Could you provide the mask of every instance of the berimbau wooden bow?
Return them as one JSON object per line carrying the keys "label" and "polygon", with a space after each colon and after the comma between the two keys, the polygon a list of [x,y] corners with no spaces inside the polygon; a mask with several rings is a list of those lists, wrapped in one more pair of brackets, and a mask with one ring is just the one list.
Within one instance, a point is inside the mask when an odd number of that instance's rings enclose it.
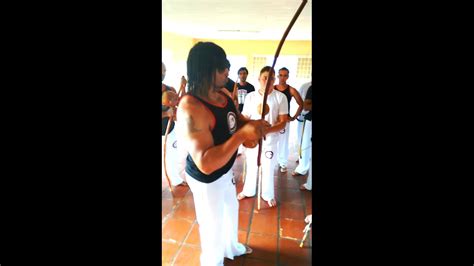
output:
{"label": "berimbau wooden bow", "polygon": [[[262,114],[261,119],[264,120],[266,112],[264,111],[266,106],[268,93],[269,89],[272,84],[268,81],[271,80],[272,75],[274,72],[274,68],[281,49],[286,38],[288,34],[304,7],[308,0],[303,0],[301,4],[295,14],[286,30],[280,42],[276,51],[273,63],[266,83],[262,106]],[[261,184],[261,163],[262,143],[262,139],[260,139],[258,145],[258,155],[257,159],[258,171],[258,176],[257,180],[258,184],[258,210],[260,210]]]}
{"label": "berimbau wooden bow", "polygon": [[306,119],[302,118],[304,119],[303,121],[303,125],[301,137],[300,141],[299,150],[299,158],[302,159],[302,150],[303,150],[302,148],[304,133],[306,121]]}
{"label": "berimbau wooden bow", "polygon": [[[165,176],[169,186],[170,192],[173,192],[172,184],[168,175],[167,169],[166,156],[166,148],[167,140],[170,128],[170,126],[175,117],[175,112],[173,109],[173,113],[171,117],[169,117],[166,130],[164,141],[163,150],[163,156],[164,164],[163,164]],[[177,103],[178,102],[179,102],[179,99],[183,96],[185,91],[185,87],[187,83],[187,81],[184,76],[183,77],[182,75],[180,88],[177,95],[178,99]],[[169,108],[176,108],[176,104],[174,104],[169,106]]]}
{"label": "berimbau wooden bow", "polygon": [[232,93],[232,98],[236,106],[237,112],[238,113],[240,113],[239,107],[238,96],[237,97],[238,93],[238,78],[237,78],[234,84],[233,90]]}

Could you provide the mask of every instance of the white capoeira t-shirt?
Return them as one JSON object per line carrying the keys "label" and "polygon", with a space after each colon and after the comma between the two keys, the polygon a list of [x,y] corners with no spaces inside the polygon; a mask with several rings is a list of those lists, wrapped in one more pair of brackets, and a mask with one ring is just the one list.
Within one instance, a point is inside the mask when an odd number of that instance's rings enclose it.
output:
{"label": "white capoeira t-shirt", "polygon": [[[276,90],[272,90],[272,91],[267,97],[267,103],[269,107],[269,113],[265,116],[265,120],[273,126],[277,121],[279,115],[284,115],[288,114],[288,105],[286,96],[282,93]],[[242,112],[243,115],[250,118],[252,120],[256,120],[261,119],[261,115],[258,111],[258,106],[263,103],[263,95],[258,91],[254,91],[246,95],[245,102]],[[266,135],[266,139],[263,143],[263,145],[272,145],[278,143],[279,132],[274,132]]]}

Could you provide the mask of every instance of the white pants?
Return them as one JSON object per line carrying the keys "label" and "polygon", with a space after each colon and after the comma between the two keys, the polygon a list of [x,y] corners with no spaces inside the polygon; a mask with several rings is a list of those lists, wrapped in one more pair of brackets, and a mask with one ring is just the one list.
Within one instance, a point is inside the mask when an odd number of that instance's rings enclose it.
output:
{"label": "white pants", "polygon": [[311,140],[312,132],[312,122],[308,120],[306,120],[304,130],[302,144],[302,158],[299,158],[299,163],[295,170],[297,173],[305,175],[309,170],[310,168],[310,161],[312,153],[312,144]]}
{"label": "white pants", "polygon": [[278,145],[278,162],[281,167],[287,167],[288,162],[289,146],[288,148],[289,132],[289,127],[290,123],[288,122],[287,122],[285,127],[283,130],[279,132]]}
{"label": "white pants", "polygon": [[[166,152],[166,160],[167,172],[171,182],[172,186],[176,186],[183,182],[185,175],[185,162],[187,154],[183,149],[182,145],[178,146],[176,135],[176,126],[168,135],[166,147],[167,151]],[[164,158],[163,153],[164,141],[165,137],[162,135],[162,176],[164,176]]]}
{"label": "white pants", "polygon": [[310,161],[310,165],[309,172],[306,183],[302,185],[307,189],[310,190],[312,190],[312,170],[311,159]]}
{"label": "white pants", "polygon": [[238,242],[238,212],[239,204],[236,195],[236,188],[233,182],[233,174],[232,169],[217,180],[211,183],[206,183],[200,182],[186,174],[186,178],[193,195],[197,221],[199,225],[199,230],[201,246],[201,254],[200,258],[201,266],[207,266],[224,265],[224,257],[234,260],[234,256],[239,256],[244,254],[246,250],[245,246]]}
{"label": "white pants", "polygon": [[[277,163],[277,143],[272,145],[262,147],[261,163],[262,173],[262,197],[266,202],[274,198],[274,170]],[[258,153],[258,146],[251,149],[247,148],[245,153],[246,159],[246,165],[247,169],[246,172],[245,183],[242,191],[245,196],[250,197],[255,196],[256,192],[256,186],[258,171],[257,161]]]}

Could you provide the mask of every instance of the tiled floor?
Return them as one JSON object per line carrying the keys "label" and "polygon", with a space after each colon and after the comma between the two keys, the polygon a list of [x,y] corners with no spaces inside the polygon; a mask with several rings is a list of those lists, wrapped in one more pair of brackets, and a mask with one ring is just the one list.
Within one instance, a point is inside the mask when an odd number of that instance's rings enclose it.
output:
{"label": "tiled floor", "polygon": [[[253,250],[253,254],[237,257],[234,261],[225,259],[225,265],[249,266],[254,265],[262,266],[271,265],[287,266],[292,265],[311,265],[312,231],[307,235],[303,248],[298,247],[303,237],[303,230],[306,224],[303,219],[311,213],[312,199],[311,192],[299,190],[299,185],[305,182],[306,177],[294,177],[290,175],[296,166],[296,156],[289,157],[288,173],[280,173],[279,169],[275,168],[275,188],[277,207],[269,208],[265,201],[261,201],[261,208],[258,212],[256,197],[243,199],[239,203],[239,241],[250,246]],[[188,187],[177,186],[171,195],[165,179],[163,176],[162,185],[162,265],[174,265],[199,266],[200,247],[198,229],[196,221],[192,194]],[[242,179],[242,162],[243,156],[239,156],[236,161],[233,168],[235,176],[239,178],[237,185],[237,192],[241,191],[243,186]]]}

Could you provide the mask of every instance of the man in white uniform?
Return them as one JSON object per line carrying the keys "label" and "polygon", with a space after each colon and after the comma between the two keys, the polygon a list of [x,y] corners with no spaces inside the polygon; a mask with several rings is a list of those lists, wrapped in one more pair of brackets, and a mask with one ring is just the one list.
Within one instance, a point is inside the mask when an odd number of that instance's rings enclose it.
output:
{"label": "man in white uniform", "polygon": [[[295,121],[297,122],[297,129],[296,127],[297,133],[296,131],[297,137],[297,141],[295,141],[295,151],[298,152],[301,144],[302,134],[302,130],[304,122],[304,111],[302,111]],[[306,94],[309,87],[311,86],[312,82],[312,81],[305,83],[302,85],[298,91],[302,98],[304,98]],[[299,154],[298,156],[298,162],[299,160]]]}
{"label": "man in white uniform", "polygon": [[307,104],[312,98],[312,86],[310,86],[307,91],[305,98],[305,110],[303,111],[304,115],[304,128],[301,151],[301,157],[298,165],[292,173],[293,176],[299,176],[306,175],[310,169],[311,164],[312,148],[312,104]]}
{"label": "man in white uniform", "polygon": [[[277,152],[279,136],[279,131],[285,128],[288,118],[288,105],[286,96],[282,93],[270,86],[267,98],[267,103],[269,107],[269,112],[264,118],[271,126],[267,131],[266,139],[262,143],[261,165],[262,171],[262,198],[268,203],[270,207],[276,206],[276,201],[274,195],[274,169],[277,163]],[[271,67],[267,66],[260,71],[259,81],[260,85],[260,90],[249,93],[246,97],[242,115],[247,118],[253,120],[261,118],[261,106],[263,102],[263,98],[266,82],[273,84],[274,78],[274,72],[269,79]],[[247,168],[245,182],[242,192],[236,197],[240,200],[246,197],[253,197],[256,193],[256,184],[258,172],[257,160],[258,152],[258,147],[246,149],[246,162]]]}
{"label": "man in white uniform", "polygon": [[290,104],[293,97],[298,105],[298,108],[294,116],[288,116],[288,123],[280,132],[278,143],[278,153],[277,155],[281,173],[286,173],[287,169],[289,150],[288,144],[289,140],[289,126],[290,122],[295,120],[300,114],[303,108],[303,101],[300,95],[296,89],[286,83],[289,77],[289,71],[285,66],[279,70],[278,76],[279,84],[274,86],[274,89],[282,93],[286,96],[288,105],[288,110],[290,110]]}

